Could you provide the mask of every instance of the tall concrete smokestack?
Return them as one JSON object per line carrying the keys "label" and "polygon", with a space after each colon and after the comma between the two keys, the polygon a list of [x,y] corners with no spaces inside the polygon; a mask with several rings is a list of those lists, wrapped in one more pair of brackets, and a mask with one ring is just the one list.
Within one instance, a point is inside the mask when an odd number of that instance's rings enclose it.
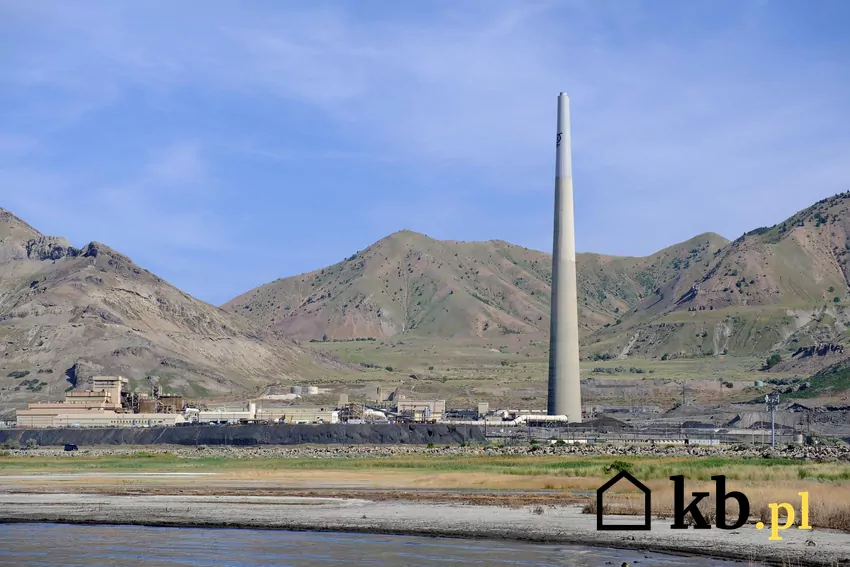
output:
{"label": "tall concrete smokestack", "polygon": [[548,387],[548,415],[566,415],[570,422],[582,422],[579,358],[578,313],[574,216],[569,109],[569,99],[566,93],[560,93],[558,98],[555,197],[551,306],[550,349]]}

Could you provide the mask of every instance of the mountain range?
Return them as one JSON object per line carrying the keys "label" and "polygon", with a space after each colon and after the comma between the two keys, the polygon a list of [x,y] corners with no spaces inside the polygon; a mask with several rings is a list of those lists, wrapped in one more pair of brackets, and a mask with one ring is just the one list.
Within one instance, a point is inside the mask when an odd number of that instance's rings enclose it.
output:
{"label": "mountain range", "polygon": [[[850,240],[850,192],[823,200],[772,227],[757,228],[732,242],[714,233],[703,234],[645,257],[621,257],[588,253],[577,254],[580,320],[584,357],[638,356],[681,357],[730,354],[759,355],[829,341],[844,341],[850,318],[847,308]],[[332,266],[301,275],[279,279],[244,293],[222,306],[225,310],[244,316],[260,328],[277,330],[285,335],[305,340],[395,336],[404,334],[447,337],[490,337],[507,334],[544,334],[548,332],[551,255],[500,241],[474,242],[441,241],[407,230],[395,233]]]}
{"label": "mountain range", "polygon": [[[420,336],[462,340],[526,334],[543,340],[548,332],[551,256],[499,240],[480,242],[441,241],[407,230],[394,233],[332,266],[258,286],[218,308],[191,297],[102,243],[92,242],[78,249],[61,237],[46,236],[10,212],[0,209],[0,401],[20,400],[50,387],[72,388],[95,373],[119,373],[132,379],[131,387],[146,387],[153,382],[198,398],[233,392],[249,396],[271,383],[348,375],[357,370],[307,347],[303,341]],[[825,199],[774,226],[758,228],[733,241],[709,232],[642,258],[583,253],[577,256],[582,354],[583,358],[644,357],[673,358],[801,352],[811,345],[847,342],[850,321],[848,286],[850,241],[850,192]]]}

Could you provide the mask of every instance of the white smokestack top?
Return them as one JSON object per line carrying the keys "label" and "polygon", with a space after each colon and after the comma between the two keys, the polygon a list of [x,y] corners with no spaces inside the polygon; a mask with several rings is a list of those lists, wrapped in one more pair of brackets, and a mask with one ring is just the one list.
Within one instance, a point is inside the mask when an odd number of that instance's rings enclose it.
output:
{"label": "white smokestack top", "polygon": [[548,386],[548,415],[566,415],[572,423],[582,422],[580,382],[576,261],[569,107],[569,99],[566,93],[560,93],[558,100],[556,158],[555,200],[552,269],[550,347]]}

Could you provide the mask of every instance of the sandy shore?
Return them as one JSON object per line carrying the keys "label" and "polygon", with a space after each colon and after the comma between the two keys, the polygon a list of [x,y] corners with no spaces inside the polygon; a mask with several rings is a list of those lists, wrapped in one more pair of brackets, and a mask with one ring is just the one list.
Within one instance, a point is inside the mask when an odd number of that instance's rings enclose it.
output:
{"label": "sandy shore", "polygon": [[[171,495],[120,496],[87,494],[40,494],[0,493],[0,522],[50,522],[222,527],[355,532],[503,539],[553,543],[596,545],[740,559],[759,565],[831,565],[850,564],[850,534],[822,530],[806,531],[791,529],[782,532],[783,542],[769,542],[767,531],[760,531],[751,525],[732,531],[714,529],[698,532],[669,529],[670,520],[654,519],[651,531],[616,532],[596,530],[595,516],[583,514],[577,507],[552,506],[516,508],[392,500],[378,501],[359,499],[245,496],[205,496]],[[630,521],[624,517],[617,517],[616,522]]]}

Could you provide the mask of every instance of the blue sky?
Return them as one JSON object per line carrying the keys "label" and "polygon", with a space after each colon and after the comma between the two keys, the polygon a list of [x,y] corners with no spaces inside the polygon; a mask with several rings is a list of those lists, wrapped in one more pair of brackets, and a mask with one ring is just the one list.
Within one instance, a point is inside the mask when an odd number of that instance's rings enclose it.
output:
{"label": "blue sky", "polygon": [[407,228],[439,238],[465,240],[502,239],[541,250],[551,250],[556,96],[561,90],[570,93],[578,249],[640,256],[708,230],[733,238],[757,226],[773,224],[819,199],[850,188],[850,1],[515,1],[356,2],[214,1],[0,1],[0,203],[46,233],[65,236],[78,246],[96,240],[109,244],[191,294],[217,305],[261,283],[332,264],[394,231]]}

